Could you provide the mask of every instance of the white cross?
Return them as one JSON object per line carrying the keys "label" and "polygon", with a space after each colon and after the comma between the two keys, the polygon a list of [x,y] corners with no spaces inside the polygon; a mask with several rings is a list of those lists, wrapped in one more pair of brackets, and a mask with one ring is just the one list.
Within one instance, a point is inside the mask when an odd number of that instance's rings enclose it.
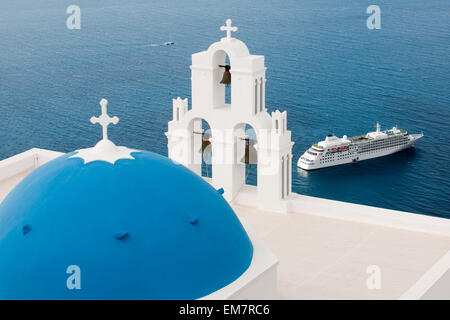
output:
{"label": "white cross", "polygon": [[235,32],[239,29],[236,27],[231,27],[232,21],[231,19],[227,19],[226,22],[226,26],[221,26],[220,29],[222,31],[226,31],[227,33],[227,40],[230,40],[232,38],[231,35],[231,31]]}
{"label": "white cross", "polygon": [[102,99],[100,102],[102,114],[98,117],[91,117],[90,122],[93,124],[99,123],[102,127],[103,135],[103,140],[108,140],[108,137],[107,128],[110,123],[117,124],[119,121],[119,117],[115,116],[111,118],[107,113],[107,106],[108,102],[106,99]]}

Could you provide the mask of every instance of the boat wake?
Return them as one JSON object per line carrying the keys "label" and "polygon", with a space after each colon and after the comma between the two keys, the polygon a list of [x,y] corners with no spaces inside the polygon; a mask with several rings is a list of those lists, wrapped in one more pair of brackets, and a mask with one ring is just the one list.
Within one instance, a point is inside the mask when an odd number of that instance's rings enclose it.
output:
{"label": "boat wake", "polygon": [[168,41],[167,42],[159,43],[153,43],[145,45],[143,46],[146,47],[155,47],[168,46],[176,44],[174,43],[176,42]]}

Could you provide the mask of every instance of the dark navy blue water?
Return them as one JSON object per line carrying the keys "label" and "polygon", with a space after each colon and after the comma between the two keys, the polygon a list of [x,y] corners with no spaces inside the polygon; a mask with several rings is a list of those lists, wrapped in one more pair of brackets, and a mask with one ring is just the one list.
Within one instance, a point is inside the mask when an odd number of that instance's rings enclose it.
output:
{"label": "dark navy blue water", "polygon": [[[412,133],[424,131],[425,136],[413,149],[380,159],[305,173],[294,168],[293,190],[302,194],[450,218],[450,144],[449,139],[450,105],[450,3],[446,0],[415,0],[377,1],[382,13],[382,30],[366,29],[366,10],[369,2],[328,0],[242,1],[96,0],[62,1],[2,0],[0,4],[0,159],[34,147],[39,147],[68,152],[77,148],[91,146],[99,139],[100,127],[89,124],[89,118],[99,113],[98,101],[104,97],[110,101],[110,114],[120,116],[120,124],[110,130],[110,138],[118,144],[167,154],[165,132],[172,113],[171,100],[175,96],[190,97],[190,55],[205,49],[224,35],[218,28],[230,17],[239,30],[236,36],[245,42],[252,53],[265,55],[267,68],[267,101],[269,112],[277,108],[288,110],[288,125],[293,133],[295,162],[309,145],[322,139],[327,133],[358,135],[373,129],[376,120],[385,128],[396,124]],[[82,12],[82,30],[66,29],[66,8],[72,4],[80,5]],[[166,41],[176,41],[174,46],[151,46]]]}

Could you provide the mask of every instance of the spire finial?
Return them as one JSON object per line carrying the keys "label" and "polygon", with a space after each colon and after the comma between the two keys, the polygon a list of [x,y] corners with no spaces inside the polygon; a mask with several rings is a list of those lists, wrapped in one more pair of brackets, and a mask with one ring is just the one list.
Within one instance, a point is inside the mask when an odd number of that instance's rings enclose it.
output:
{"label": "spire finial", "polygon": [[112,123],[113,124],[117,124],[119,121],[119,117],[115,116],[111,118],[107,113],[107,106],[108,102],[105,98],[100,101],[101,109],[101,115],[98,117],[91,117],[90,121],[93,125],[98,123],[102,126],[103,136],[103,140],[108,140],[108,125]]}
{"label": "spire finial", "polygon": [[235,27],[230,26],[232,25],[232,21],[231,19],[227,19],[226,22],[226,26],[221,26],[220,29],[222,31],[226,31],[227,33],[227,35],[226,39],[229,40],[232,38],[231,35],[232,30],[234,32],[235,32],[239,29],[238,28],[234,26]]}

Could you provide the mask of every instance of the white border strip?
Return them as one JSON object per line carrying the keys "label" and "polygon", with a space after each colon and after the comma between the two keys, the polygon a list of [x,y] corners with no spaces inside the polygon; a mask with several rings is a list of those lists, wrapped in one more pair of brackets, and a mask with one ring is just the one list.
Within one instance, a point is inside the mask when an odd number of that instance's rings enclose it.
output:
{"label": "white border strip", "polygon": [[[305,214],[359,223],[363,223],[372,225],[425,233],[439,236],[450,237],[450,219],[424,215],[422,214],[399,211],[345,202],[314,197],[291,193],[287,200],[283,200],[287,206],[288,212],[292,214]],[[246,185],[241,188],[239,193],[233,202],[240,205],[252,207],[267,211],[275,211],[270,208],[258,208],[257,187]]]}
{"label": "white border strip", "polygon": [[420,279],[399,298],[401,300],[417,300],[421,298],[443,275],[450,269],[450,250],[445,255],[426,272]]}

